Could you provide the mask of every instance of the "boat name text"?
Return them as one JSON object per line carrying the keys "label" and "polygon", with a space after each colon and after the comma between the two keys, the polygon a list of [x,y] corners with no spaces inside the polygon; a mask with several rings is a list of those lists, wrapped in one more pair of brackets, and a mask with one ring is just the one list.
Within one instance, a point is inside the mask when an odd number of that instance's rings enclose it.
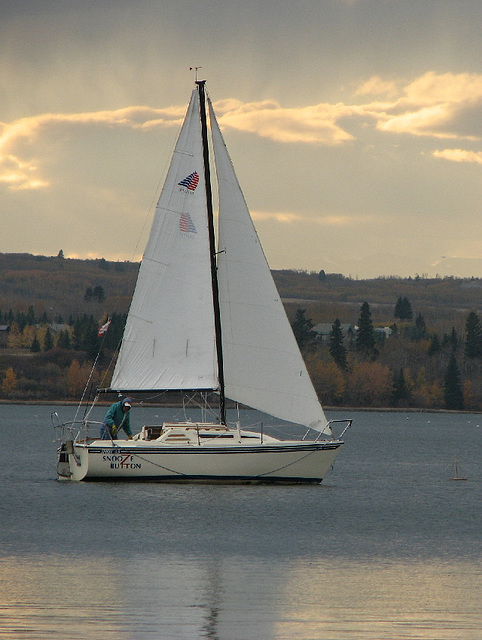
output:
{"label": "boat name text", "polygon": [[141,463],[133,463],[134,456],[129,454],[127,455],[103,455],[103,460],[111,463],[110,466],[113,469],[141,469]]}

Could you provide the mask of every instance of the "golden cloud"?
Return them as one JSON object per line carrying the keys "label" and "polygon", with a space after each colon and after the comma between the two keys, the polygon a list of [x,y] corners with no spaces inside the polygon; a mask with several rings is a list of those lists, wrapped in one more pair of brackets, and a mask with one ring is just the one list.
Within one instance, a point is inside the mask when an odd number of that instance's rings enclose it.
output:
{"label": "golden cloud", "polygon": [[297,213],[287,212],[277,212],[255,211],[251,211],[251,217],[255,220],[259,221],[274,220],[274,221],[286,224],[297,223],[303,221],[303,216]]}
{"label": "golden cloud", "polygon": [[482,152],[477,152],[468,150],[460,149],[445,149],[443,150],[435,150],[432,155],[437,158],[439,158],[455,162],[466,162],[473,163],[482,164]]}
{"label": "golden cloud", "polygon": [[464,114],[482,103],[482,74],[437,74],[429,72],[405,86],[400,97],[390,105],[385,105],[383,109],[378,115],[377,128],[382,131],[396,133],[405,133],[418,136],[422,135],[439,138],[476,139],[476,136],[459,133],[459,123],[463,122]]}
{"label": "golden cloud", "polygon": [[[351,122],[359,126],[376,128],[381,132],[450,139],[480,139],[470,133],[471,118],[482,103],[482,74],[457,74],[428,72],[408,83],[372,76],[355,90],[354,96],[378,96],[383,100],[349,105],[324,103],[295,108],[287,108],[272,100],[244,103],[235,99],[225,99],[215,103],[221,127],[244,132],[285,144],[297,143],[338,146],[354,140],[355,135],[345,129],[345,123]],[[10,190],[37,189],[48,187],[50,183],[40,176],[42,151],[41,135],[52,131],[55,127],[90,126],[121,127],[142,130],[157,128],[179,127],[186,107],[172,106],[161,110],[145,106],[132,106],[116,110],[62,114],[48,113],[21,119],[0,125],[0,183],[6,184]],[[460,162],[480,162],[480,153],[457,150],[435,152],[434,156]]]}
{"label": "golden cloud", "polygon": [[353,137],[336,123],[342,117],[352,113],[352,109],[342,104],[338,105],[322,104],[298,108],[283,108],[277,102],[271,101],[244,103],[238,101],[231,100],[215,103],[216,110],[222,114],[218,117],[220,126],[248,132],[283,143],[313,143],[329,145],[338,145],[353,139]]}
{"label": "golden cloud", "polygon": [[[39,171],[34,160],[24,160],[20,157],[26,152],[19,149],[27,144],[32,147],[42,133],[59,126],[86,125],[115,126],[127,127],[135,129],[143,129],[155,127],[179,127],[185,112],[185,108],[173,107],[165,109],[157,109],[141,106],[135,106],[111,111],[59,114],[48,113],[17,120],[11,123],[2,123],[0,131],[0,182],[7,184],[10,190],[38,189],[48,187],[50,183],[34,174]],[[30,153],[35,154],[31,148]]]}
{"label": "golden cloud", "polygon": [[396,82],[391,80],[384,80],[378,76],[373,76],[361,84],[355,91],[355,95],[382,95],[388,97],[396,97],[400,93]]}
{"label": "golden cloud", "polygon": [[304,215],[299,213],[287,212],[280,212],[252,211],[251,215],[254,221],[273,221],[285,224],[299,223],[317,224],[321,226],[344,227],[356,224],[371,224],[375,219],[372,215],[350,215],[332,214],[323,216],[311,215]]}

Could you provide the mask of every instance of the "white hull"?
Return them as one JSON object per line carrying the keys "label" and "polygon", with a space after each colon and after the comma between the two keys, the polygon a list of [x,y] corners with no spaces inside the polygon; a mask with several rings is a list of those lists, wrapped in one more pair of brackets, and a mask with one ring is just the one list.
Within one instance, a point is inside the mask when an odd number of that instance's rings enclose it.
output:
{"label": "white hull", "polygon": [[[172,429],[161,438],[151,441],[141,439],[126,441],[94,440],[68,443],[65,460],[59,467],[59,478],[77,481],[84,480],[142,480],[181,482],[186,481],[258,483],[281,482],[321,482],[331,467],[343,443],[341,440],[319,441],[282,441],[266,436],[262,437],[247,432],[225,431],[223,436],[215,438],[209,437],[204,430],[200,437],[209,438],[209,442],[199,442],[199,432],[192,428],[191,438],[186,437],[186,429]],[[231,439],[230,443],[223,442],[227,437]]]}

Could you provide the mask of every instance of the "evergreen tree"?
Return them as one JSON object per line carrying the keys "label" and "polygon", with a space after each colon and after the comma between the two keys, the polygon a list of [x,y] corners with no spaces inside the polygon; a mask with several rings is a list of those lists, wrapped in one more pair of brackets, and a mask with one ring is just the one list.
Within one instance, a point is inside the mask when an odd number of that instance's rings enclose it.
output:
{"label": "evergreen tree", "polygon": [[50,327],[48,327],[45,335],[43,347],[44,351],[48,351],[52,349],[54,346],[53,338],[52,333]]}
{"label": "evergreen tree", "polygon": [[455,329],[455,327],[453,327],[450,336],[450,344],[453,351],[457,350],[458,344],[458,338],[457,333]]}
{"label": "evergreen tree", "polygon": [[410,391],[408,386],[406,380],[404,372],[402,368],[400,368],[398,374],[394,374],[392,401],[395,406],[401,401],[406,400],[410,397]]}
{"label": "evergreen tree", "polygon": [[[111,317],[111,323],[108,330],[103,337],[103,346],[108,349],[116,350],[119,346],[122,338],[127,316],[127,314],[120,314],[114,313]],[[107,316],[100,324],[104,324],[108,320]]]}
{"label": "evergreen tree", "polygon": [[358,320],[358,329],[355,342],[357,351],[367,355],[373,354],[375,351],[375,339],[369,304],[365,301],[360,308],[360,316]]}
{"label": "evergreen tree", "polygon": [[412,329],[411,334],[411,338],[416,341],[428,338],[427,337],[427,330],[425,321],[421,313],[419,313],[416,318],[415,325]]}
{"label": "evergreen tree", "polygon": [[300,350],[305,351],[313,349],[316,343],[317,335],[313,328],[314,327],[313,322],[305,317],[306,309],[298,309],[295,316],[295,319],[291,325]]}
{"label": "evergreen tree", "polygon": [[444,397],[446,410],[463,410],[464,406],[463,393],[461,383],[460,372],[454,354],[452,352],[444,378]]}
{"label": "evergreen tree", "polygon": [[99,347],[98,332],[98,326],[92,315],[89,316],[85,314],[80,318],[77,318],[74,324],[74,328],[72,336],[72,345],[74,350],[83,351],[87,351],[91,356],[96,355]]}
{"label": "evergreen tree", "polygon": [[337,318],[332,326],[332,329],[329,335],[330,345],[329,350],[334,361],[340,369],[345,370],[347,369],[347,352],[343,342],[343,332],[341,328],[340,320]]}
{"label": "evergreen tree", "polygon": [[403,320],[408,320],[412,319],[412,308],[410,303],[407,297],[399,297],[397,301],[395,306],[394,317]]}
{"label": "evergreen tree", "polygon": [[26,324],[31,325],[35,324],[35,315],[34,306],[30,304],[26,317]]}
{"label": "evergreen tree", "polygon": [[472,310],[468,316],[466,322],[466,333],[464,349],[465,356],[472,359],[482,357],[482,330],[478,314]]}
{"label": "evergreen tree", "polygon": [[442,347],[454,351],[457,349],[458,343],[458,337],[454,326],[450,334],[444,334],[442,342]]}
{"label": "evergreen tree", "polygon": [[100,285],[98,285],[94,288],[93,293],[93,298],[98,302],[103,302],[105,299],[105,293],[103,287]]}
{"label": "evergreen tree", "polygon": [[84,301],[88,302],[92,301],[93,297],[93,291],[91,287],[88,287],[85,292],[84,297]]}
{"label": "evergreen tree", "polygon": [[442,345],[441,347],[440,341],[437,334],[433,334],[427,353],[430,357],[434,356],[442,350]]}
{"label": "evergreen tree", "polygon": [[98,335],[98,326],[92,326],[86,331],[85,338],[85,349],[89,358],[93,360],[99,355],[99,361],[103,361],[103,353],[99,353],[99,345],[100,343]]}
{"label": "evergreen tree", "polygon": [[71,344],[69,332],[68,330],[63,331],[63,330],[59,333],[59,338],[57,344],[57,348],[62,349],[68,350],[71,348]]}
{"label": "evergreen tree", "polygon": [[30,349],[31,352],[36,353],[41,351],[41,348],[40,343],[36,336],[35,336],[32,342]]}
{"label": "evergreen tree", "polygon": [[21,312],[17,312],[16,317],[16,321],[19,329],[21,333],[22,333],[25,328],[27,324],[27,317],[25,313]]}

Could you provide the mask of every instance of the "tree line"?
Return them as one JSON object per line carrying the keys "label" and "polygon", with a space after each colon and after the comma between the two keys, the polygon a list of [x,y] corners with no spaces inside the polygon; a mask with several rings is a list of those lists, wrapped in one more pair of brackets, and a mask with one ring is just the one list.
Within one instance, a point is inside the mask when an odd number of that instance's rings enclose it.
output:
{"label": "tree line", "polygon": [[[329,334],[320,336],[315,330],[313,320],[307,317],[306,310],[298,307],[292,320],[292,327],[318,394],[323,404],[368,407],[411,407],[433,409],[482,410],[482,332],[479,314],[471,310],[457,326],[446,325],[446,331],[440,331],[441,323],[427,323],[422,312],[414,313],[408,296],[400,296],[392,306],[392,322],[388,328],[373,322],[371,306],[363,301],[352,324],[342,324],[338,316],[331,322]],[[38,315],[31,304],[26,311],[0,311],[0,325],[9,326],[7,349],[0,349],[0,398],[22,400],[78,398],[91,374],[92,363],[96,360],[96,369],[91,378],[92,383],[107,387],[126,319],[126,313],[104,314],[97,318],[91,314],[71,315],[66,319],[59,315],[49,316],[44,311]],[[110,319],[108,332],[99,336],[99,328]]]}
{"label": "tree line", "polygon": [[324,405],[339,405],[381,407],[413,407],[430,409],[469,410],[482,410],[482,329],[479,315],[474,310],[467,314],[462,334],[455,329],[441,335],[427,324],[421,312],[414,316],[409,299],[400,297],[394,307],[394,323],[382,330],[374,326],[370,306],[366,301],[361,305],[356,324],[344,329],[338,317],[334,320],[328,335],[320,337],[311,319],[306,316],[306,309],[297,308],[292,324],[293,331],[304,357],[318,395]]}
{"label": "tree line", "polygon": [[[105,316],[102,320],[96,320],[93,315],[84,314],[75,318],[71,316],[66,323],[61,316],[55,316],[55,323],[44,314],[37,318],[32,305],[26,313],[0,312],[0,324],[9,327],[6,351],[0,350],[0,397],[6,399],[28,400],[37,399],[54,399],[79,398],[90,377],[93,384],[108,385],[110,372],[121,340],[126,319],[126,314],[113,313],[110,317]],[[100,327],[108,322],[108,330],[104,333],[99,332]],[[93,362],[96,362],[95,372],[91,373]]]}

